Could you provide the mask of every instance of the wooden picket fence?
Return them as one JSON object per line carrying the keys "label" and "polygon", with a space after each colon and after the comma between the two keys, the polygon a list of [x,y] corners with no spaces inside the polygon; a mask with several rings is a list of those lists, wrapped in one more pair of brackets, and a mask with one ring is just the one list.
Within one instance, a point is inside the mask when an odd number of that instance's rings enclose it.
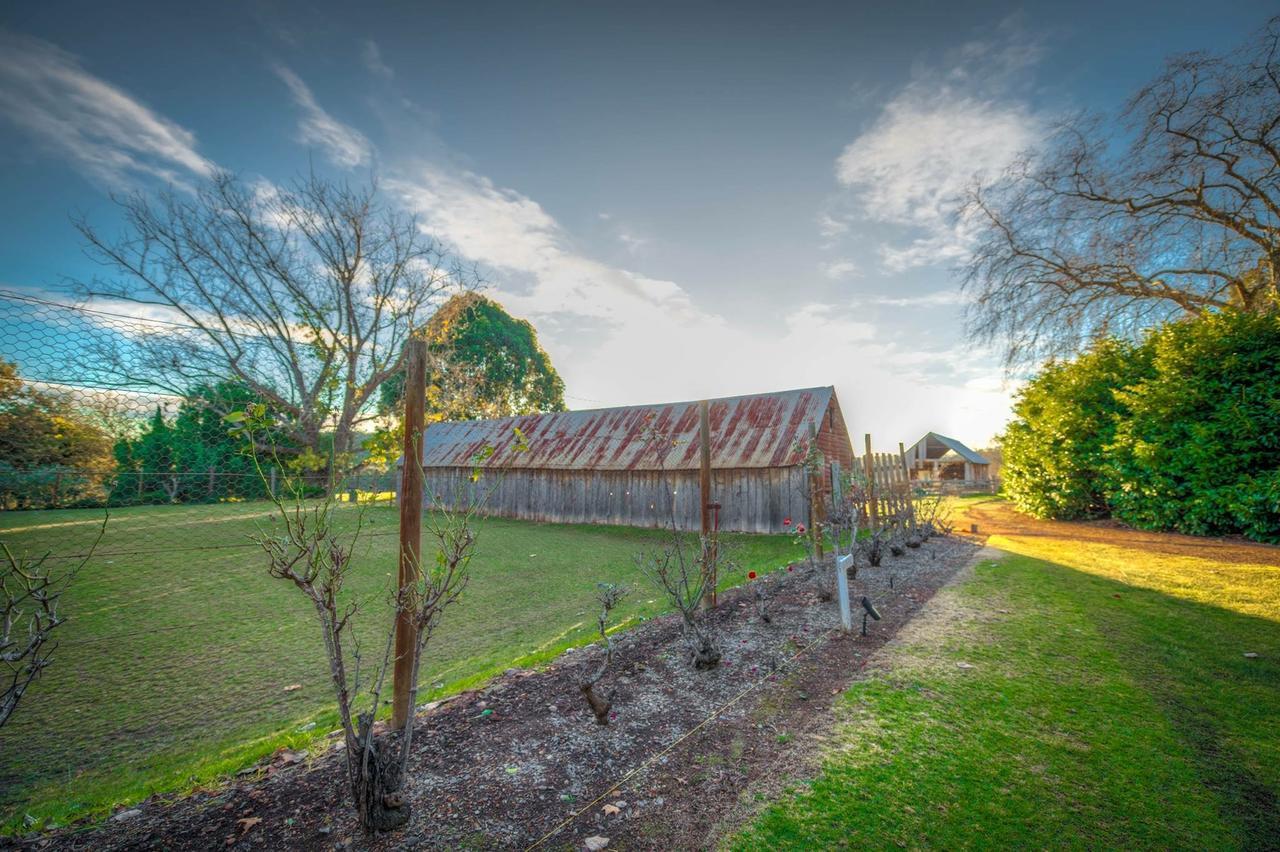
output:
{"label": "wooden picket fence", "polygon": [[871,452],[871,437],[868,433],[865,437],[866,453],[855,461],[868,490],[869,521],[874,529],[886,524],[893,518],[906,518],[914,522],[913,488],[908,472],[903,445],[899,444],[898,454]]}

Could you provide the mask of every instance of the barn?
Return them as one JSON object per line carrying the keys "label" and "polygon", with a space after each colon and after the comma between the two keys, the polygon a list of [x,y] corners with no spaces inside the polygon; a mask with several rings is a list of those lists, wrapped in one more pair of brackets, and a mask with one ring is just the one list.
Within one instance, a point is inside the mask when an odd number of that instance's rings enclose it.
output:
{"label": "barn", "polygon": [[930,432],[905,452],[905,460],[913,480],[947,483],[952,482],[958,485],[973,486],[985,484],[990,481],[990,460],[953,438]]}
{"label": "barn", "polygon": [[[486,514],[548,522],[606,524],[652,527],[669,525],[672,513],[681,530],[701,528],[699,401],[550,413],[484,420],[428,424],[423,437],[423,464],[426,498],[454,505],[484,492]],[[826,460],[820,489],[830,489],[831,463],[850,470],[854,458],[847,430],[833,387],[818,387],[708,400],[712,504],[718,504],[719,529],[749,532],[780,532],[785,519],[809,521],[809,477],[804,467],[804,445],[812,433]],[[477,454],[489,446],[494,452],[478,464],[483,474],[479,482],[471,482]],[[528,449],[519,450],[516,430],[523,434]]]}

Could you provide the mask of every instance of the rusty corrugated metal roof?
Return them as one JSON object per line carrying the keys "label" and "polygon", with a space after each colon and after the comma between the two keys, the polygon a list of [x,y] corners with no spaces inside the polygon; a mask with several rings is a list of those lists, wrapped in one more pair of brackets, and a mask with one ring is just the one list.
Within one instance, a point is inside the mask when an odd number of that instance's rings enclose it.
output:
{"label": "rusty corrugated metal roof", "polygon": [[[424,432],[424,467],[469,467],[485,445],[496,449],[484,466],[573,470],[686,469],[699,467],[698,401],[552,413],[489,420],[431,423]],[[719,469],[792,466],[802,461],[795,444],[808,436],[808,422],[820,426],[834,392],[832,387],[820,387],[709,400],[712,466]],[[528,441],[528,451],[515,452],[515,428],[519,428]]]}

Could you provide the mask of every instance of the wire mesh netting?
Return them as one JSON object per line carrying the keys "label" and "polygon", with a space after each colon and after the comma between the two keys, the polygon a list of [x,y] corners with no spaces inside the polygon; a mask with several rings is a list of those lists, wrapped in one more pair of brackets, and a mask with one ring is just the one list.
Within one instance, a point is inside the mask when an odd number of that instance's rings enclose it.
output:
{"label": "wire mesh netting", "polygon": [[[0,290],[0,540],[14,561],[27,565],[40,559],[44,573],[57,577],[78,571],[60,606],[69,623],[54,633],[57,650],[0,734],[0,811],[37,785],[63,783],[84,771],[102,771],[127,784],[130,764],[152,763],[190,748],[192,735],[203,730],[228,743],[265,732],[326,700],[311,612],[284,586],[265,577],[261,550],[252,537],[273,531],[274,506],[267,496],[332,497],[339,502],[338,524],[363,526],[358,555],[366,566],[351,593],[369,598],[385,594],[397,555],[394,464],[371,460],[358,433],[338,448],[332,424],[320,419],[314,429],[281,429],[255,461],[224,417],[261,399],[218,367],[232,357],[261,377],[286,368],[271,342],[240,331],[226,338],[227,351],[209,352],[214,343],[205,331],[133,308],[137,315]],[[370,637],[386,626],[370,619]]]}
{"label": "wire mesh netting", "polygon": [[[195,770],[203,776],[240,769],[262,744],[333,727],[333,695],[315,610],[291,584],[269,577],[260,537],[282,533],[273,494],[312,505],[332,501],[335,527],[361,530],[343,592],[362,605],[354,634],[361,648],[382,648],[393,613],[391,600],[398,559],[397,442],[377,399],[367,398],[359,418],[341,411],[342,387],[310,389],[304,406],[288,390],[324,373],[301,338],[260,336],[235,325],[215,333],[136,304],[73,304],[68,300],[0,290],[0,542],[16,560],[39,560],[52,576],[76,572],[59,605],[68,620],[55,633],[56,652],[0,732],[0,823],[22,826],[27,814],[72,813],[183,786]],[[583,615],[600,580],[645,585],[635,554],[663,539],[661,529],[602,528],[487,518],[477,521],[480,549],[465,597],[443,622],[422,670],[422,701],[509,667],[590,640],[593,626]],[[655,477],[651,500],[622,489],[635,506],[620,523],[662,527],[673,506],[690,504],[696,473]],[[583,516],[558,520],[599,523],[584,508],[618,494],[567,478],[556,488],[522,492],[525,502],[583,506]],[[782,564],[797,546],[780,536],[742,539],[742,562],[724,577]],[[273,413],[252,454],[232,415],[261,405]],[[666,605],[654,593],[631,597],[618,621],[655,615]],[[736,484],[722,499],[768,504],[765,490]],[[517,484],[496,471],[485,488]],[[434,481],[429,501],[448,485]]]}

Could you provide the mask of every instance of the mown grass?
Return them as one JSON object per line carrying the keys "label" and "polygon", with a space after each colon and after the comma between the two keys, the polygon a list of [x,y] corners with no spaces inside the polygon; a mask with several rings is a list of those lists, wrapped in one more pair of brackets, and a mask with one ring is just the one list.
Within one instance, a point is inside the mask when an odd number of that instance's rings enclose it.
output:
{"label": "mown grass", "polygon": [[[262,552],[248,539],[255,530],[272,528],[268,503],[113,509],[105,537],[63,602],[70,620],[60,631],[56,658],[0,733],[0,821],[10,831],[95,815],[156,792],[186,790],[240,769],[280,746],[299,747],[336,726],[322,648],[310,606],[290,584],[267,576]],[[462,602],[448,612],[424,664],[422,701],[477,684],[509,667],[535,665],[592,638],[596,582],[631,582],[637,589],[617,613],[623,625],[665,610],[634,565],[633,554],[661,538],[659,531],[484,519],[478,523],[479,548]],[[397,510],[384,506],[363,510],[364,533],[348,590],[365,604],[357,626],[367,654],[374,655],[389,623],[388,597],[397,558]],[[61,566],[90,545],[103,516],[91,510],[0,513],[0,538],[15,551],[52,552]],[[800,552],[785,536],[730,536],[740,567],[721,576],[722,588],[741,582],[746,571],[779,567]],[[351,526],[362,510],[344,506],[340,523]]]}
{"label": "mown grass", "polygon": [[733,849],[822,848],[1276,848],[1280,841],[1280,605],[1280,558],[1242,565],[1237,560],[1192,562],[1118,540],[1099,548],[1072,546],[1067,536],[1038,537],[1029,529],[1020,546],[1025,552],[1053,553],[1071,566],[1015,554],[979,566],[970,582],[943,592],[937,604],[959,606],[962,617],[932,634],[922,627],[890,658],[892,666],[849,689],[839,708],[841,723],[818,778],[771,805],[726,845]]}

